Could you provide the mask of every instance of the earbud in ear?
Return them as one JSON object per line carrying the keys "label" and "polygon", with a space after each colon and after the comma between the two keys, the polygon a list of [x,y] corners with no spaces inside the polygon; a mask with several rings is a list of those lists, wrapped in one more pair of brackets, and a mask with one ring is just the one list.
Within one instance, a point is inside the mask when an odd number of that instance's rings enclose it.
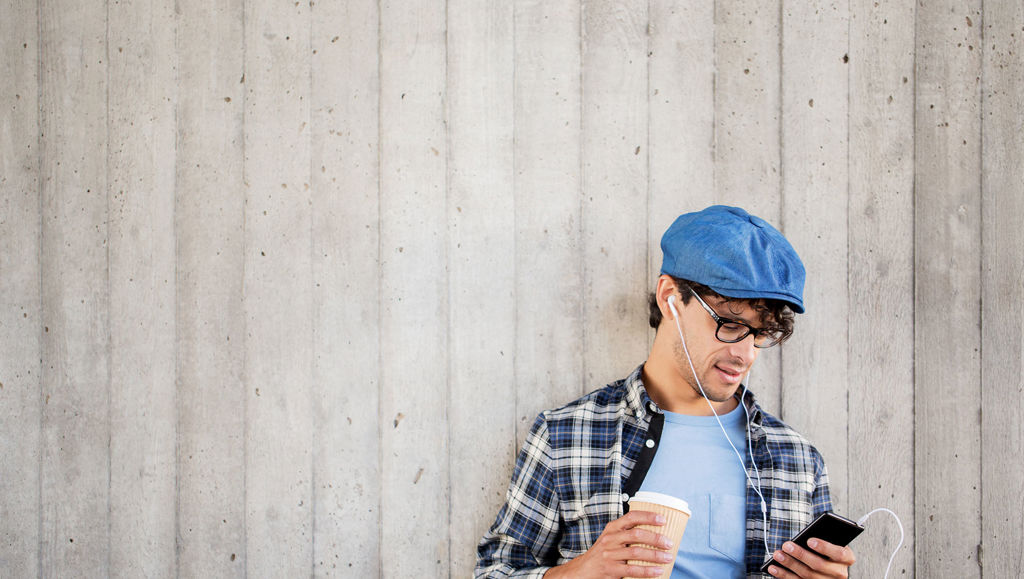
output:
{"label": "earbud in ear", "polygon": [[675,299],[675,295],[670,295],[667,300],[667,303],[675,318],[679,318],[679,314],[674,304]]}

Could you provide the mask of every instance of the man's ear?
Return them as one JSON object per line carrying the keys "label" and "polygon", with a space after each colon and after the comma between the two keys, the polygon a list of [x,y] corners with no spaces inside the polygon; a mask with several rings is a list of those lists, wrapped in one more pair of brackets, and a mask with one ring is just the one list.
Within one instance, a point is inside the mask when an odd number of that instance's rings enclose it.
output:
{"label": "man's ear", "polygon": [[[675,281],[670,275],[662,274],[658,280],[655,292],[656,298],[664,319],[675,318],[678,312],[671,311],[675,308],[681,308],[682,304],[679,301],[679,290]],[[669,304],[669,297],[675,297],[675,304],[674,308]]]}

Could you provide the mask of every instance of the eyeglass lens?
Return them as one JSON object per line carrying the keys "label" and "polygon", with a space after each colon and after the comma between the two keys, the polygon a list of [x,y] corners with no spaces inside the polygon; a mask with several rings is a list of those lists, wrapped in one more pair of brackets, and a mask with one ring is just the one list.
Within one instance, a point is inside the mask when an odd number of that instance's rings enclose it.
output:
{"label": "eyeglass lens", "polygon": [[[716,335],[718,339],[724,342],[739,342],[752,332],[752,328],[741,324],[726,322],[719,326]],[[781,331],[768,331],[756,332],[754,339],[755,346],[764,347],[774,345],[781,339],[782,335]]]}

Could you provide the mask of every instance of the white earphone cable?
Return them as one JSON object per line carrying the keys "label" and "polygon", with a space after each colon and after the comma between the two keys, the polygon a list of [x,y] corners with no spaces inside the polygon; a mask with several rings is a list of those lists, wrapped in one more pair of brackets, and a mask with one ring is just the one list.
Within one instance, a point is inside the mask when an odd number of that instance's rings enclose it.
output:
{"label": "white earphone cable", "polygon": [[[763,537],[766,554],[771,557],[771,552],[768,546],[767,538],[768,534],[767,505],[759,486],[755,484],[749,475],[744,459],[728,435],[717,412],[704,391],[691,360],[679,320],[678,312],[672,303],[675,296],[670,296],[669,305],[674,315],[674,319],[691,372],[703,397],[714,415],[727,441],[739,460],[745,476],[760,499],[760,504],[764,525]],[[748,442],[749,444],[749,415],[747,415]],[[741,399],[740,404],[744,406],[744,411],[746,414],[746,408]],[[759,472],[757,472],[758,484],[760,484]],[[753,455],[751,459],[753,464]]]}
{"label": "white earphone cable", "polygon": [[900,539],[890,558],[885,571],[884,579],[887,579],[889,573],[893,562],[903,543],[904,539],[904,530],[900,518],[891,510],[887,508],[881,507],[871,511],[862,517],[857,522],[858,525],[863,527],[866,520],[872,515],[877,512],[883,511],[888,513],[895,518],[900,532]]}
{"label": "white earphone cable", "polygon": [[[751,459],[758,481],[756,486],[751,478],[741,455],[729,437],[715,409],[704,391],[691,360],[679,320],[679,314],[673,303],[675,295],[669,297],[668,304],[673,314],[676,327],[692,374],[702,395],[715,417],[727,441],[739,459],[746,478],[761,500],[761,508],[764,521],[764,532],[763,536],[766,553],[771,556],[767,541],[768,533],[767,506],[760,488],[760,475],[753,457],[752,445],[749,431],[750,417],[743,400],[745,396],[747,385],[743,384],[744,391],[740,401],[746,415],[747,441]],[[887,512],[895,518],[900,532],[900,539],[890,558],[885,572],[884,579],[888,577],[892,564],[904,540],[904,530],[900,519],[893,511],[887,508],[881,507],[871,511],[858,520],[857,524],[862,527],[867,519],[872,515],[881,511]],[[746,379],[749,380],[749,372]]]}

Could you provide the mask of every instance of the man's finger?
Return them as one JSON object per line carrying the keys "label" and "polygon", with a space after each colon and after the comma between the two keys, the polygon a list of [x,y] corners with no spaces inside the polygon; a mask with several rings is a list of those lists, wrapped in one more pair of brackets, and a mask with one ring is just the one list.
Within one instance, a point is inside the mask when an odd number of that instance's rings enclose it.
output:
{"label": "man's finger", "polygon": [[647,511],[634,510],[621,517],[615,521],[622,524],[625,529],[631,528],[640,525],[663,526],[666,521],[663,515]]}
{"label": "man's finger", "polygon": [[777,577],[781,579],[790,579],[794,578],[799,579],[797,576],[789,572],[784,568],[777,565],[770,565],[768,568],[768,573],[774,577]]}
{"label": "man's finger", "polygon": [[636,546],[631,546],[616,550],[608,551],[606,556],[612,560],[629,561],[641,561],[656,564],[668,564],[674,562],[675,556],[665,551]]}
{"label": "man's finger", "polygon": [[808,547],[831,560],[846,565],[851,565],[855,563],[855,556],[852,550],[848,547],[841,547],[820,539],[813,538],[808,541]]}
{"label": "man's finger", "polygon": [[[822,572],[826,571],[828,565],[832,564],[829,560],[812,551],[805,549],[788,540],[783,546],[784,553],[787,557],[787,561],[798,561],[810,569],[815,571]],[[785,564],[794,572],[801,574],[799,569],[795,569],[789,563]]]}
{"label": "man's finger", "polygon": [[[779,565],[772,565],[777,569],[778,573],[772,573],[773,576],[787,579],[808,576],[812,572],[809,567],[794,557],[781,551],[776,551],[773,557],[774,561]],[[782,564],[786,568],[781,568]],[[769,572],[772,572],[770,567]]]}
{"label": "man's finger", "polygon": [[635,544],[640,545],[647,545],[661,549],[668,549],[672,547],[672,542],[664,535],[645,529],[635,527],[622,532],[621,543],[631,545]]}
{"label": "man's finger", "polygon": [[769,574],[780,579],[801,579],[801,577],[790,571],[786,568],[779,565],[771,565],[768,569]]}
{"label": "man's finger", "polygon": [[612,521],[605,526],[604,532],[618,532],[633,528],[639,525],[644,525],[659,526],[664,524],[664,519],[659,519],[655,513],[639,511],[632,511]]}
{"label": "man's finger", "polygon": [[659,577],[665,569],[660,566],[650,566],[626,565],[624,568],[624,576],[629,577]]}

